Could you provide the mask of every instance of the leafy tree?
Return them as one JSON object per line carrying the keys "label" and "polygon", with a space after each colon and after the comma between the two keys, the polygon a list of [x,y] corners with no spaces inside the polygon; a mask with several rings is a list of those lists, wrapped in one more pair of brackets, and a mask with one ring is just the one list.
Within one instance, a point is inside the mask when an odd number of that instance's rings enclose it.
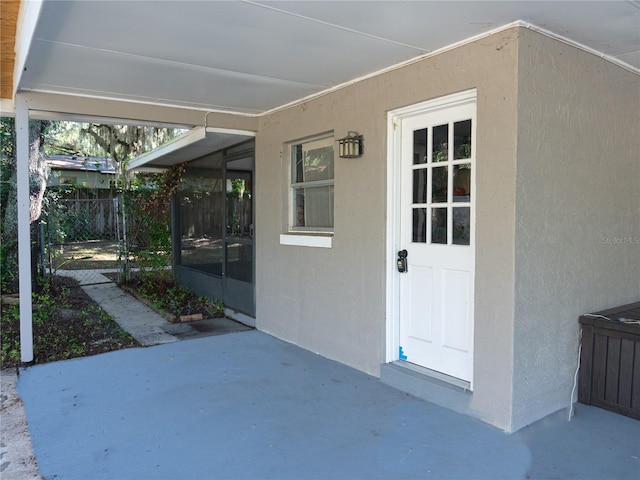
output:
{"label": "leafy tree", "polygon": [[[37,232],[41,215],[48,171],[46,164],[46,154],[62,154],[84,156],[109,156],[116,162],[121,186],[127,188],[130,184],[130,176],[126,171],[126,164],[129,159],[159,146],[180,134],[183,130],[158,127],[122,125],[107,125],[94,123],[55,122],[47,121],[30,121],[30,216],[32,240],[39,238]],[[0,122],[0,221],[0,274],[4,291],[17,291],[17,229],[15,119],[3,117]],[[37,280],[37,244],[32,241],[32,278]]]}
{"label": "leafy tree", "polygon": [[45,146],[45,152],[49,155],[74,155],[86,157],[89,156],[106,156],[103,150],[96,145],[94,140],[88,136],[83,134],[82,130],[83,124],[75,122],[57,121],[52,123],[51,127],[49,131],[49,136]]}
{"label": "leafy tree", "polygon": [[[2,289],[6,291],[17,291],[17,258],[18,254],[17,237],[17,210],[16,145],[15,122],[13,118],[2,118],[0,123],[1,157],[0,163],[1,169],[2,189],[0,193],[2,204],[0,211],[1,218],[0,233],[2,244],[0,251],[0,269]],[[38,245],[36,241],[42,210],[42,205],[48,174],[44,151],[44,143],[51,122],[34,120],[29,122],[29,189],[30,203],[29,214],[31,237],[32,277],[34,291],[38,288],[37,281],[37,265]]]}
{"label": "leafy tree", "polygon": [[0,225],[0,229],[4,225],[4,221],[12,178],[14,176],[15,168],[15,122],[13,118],[3,117],[0,120],[0,212],[0,218],[3,222]]}
{"label": "leafy tree", "polygon": [[45,149],[47,154],[60,154],[84,156],[100,156],[109,157],[119,163],[125,161],[129,158],[151,150],[160,146],[183,132],[185,130],[160,127],[100,124],[96,123],[82,123],[59,121],[52,124]]}
{"label": "leafy tree", "polygon": [[102,124],[90,123],[83,125],[81,130],[82,134],[93,139],[96,145],[102,149],[106,154],[119,164],[129,159],[130,157],[138,155],[157,147],[175,137],[182,130],[152,127],[144,127],[125,125],[108,125]]}
{"label": "leafy tree", "polygon": [[[15,193],[15,119],[2,117],[0,121],[0,290],[13,292],[17,290],[17,247],[17,225],[9,225],[9,223],[18,221],[16,219],[8,220],[6,216],[9,204],[16,202]],[[10,210],[15,211],[15,205]]]}
{"label": "leafy tree", "polygon": [[147,175],[136,182],[126,168],[129,159],[159,146],[180,134],[183,130],[175,129],[113,125],[87,124],[82,127],[83,135],[88,136],[110,157],[116,162],[118,184],[123,193],[122,209],[119,213],[125,226],[125,238],[121,247],[123,279],[129,279],[130,271],[129,256],[137,257],[138,262],[159,271],[166,265],[170,256],[169,205],[170,198],[179,183],[183,168],[174,168],[162,175]]}

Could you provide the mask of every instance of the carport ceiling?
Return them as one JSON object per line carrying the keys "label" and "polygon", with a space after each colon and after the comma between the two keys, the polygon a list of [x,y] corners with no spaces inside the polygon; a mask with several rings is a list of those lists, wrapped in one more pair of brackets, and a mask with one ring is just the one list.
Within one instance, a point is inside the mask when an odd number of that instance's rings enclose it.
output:
{"label": "carport ceiling", "polygon": [[562,36],[636,69],[640,68],[640,1],[575,2],[537,1],[520,2],[280,1],[70,1],[44,0],[17,89],[37,91],[251,114],[259,114],[335,87],[358,78],[520,20]]}

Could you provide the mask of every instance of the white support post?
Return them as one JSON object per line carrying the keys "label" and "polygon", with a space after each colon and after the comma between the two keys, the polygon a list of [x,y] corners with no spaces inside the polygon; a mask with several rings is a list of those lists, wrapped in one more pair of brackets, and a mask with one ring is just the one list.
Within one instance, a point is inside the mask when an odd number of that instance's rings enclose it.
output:
{"label": "white support post", "polygon": [[29,140],[29,111],[27,102],[23,95],[17,94],[15,98],[15,119],[17,160],[16,164],[17,182],[18,250],[19,272],[20,327],[21,359],[23,363],[33,362],[33,351],[31,261],[30,215],[29,160],[30,147]]}

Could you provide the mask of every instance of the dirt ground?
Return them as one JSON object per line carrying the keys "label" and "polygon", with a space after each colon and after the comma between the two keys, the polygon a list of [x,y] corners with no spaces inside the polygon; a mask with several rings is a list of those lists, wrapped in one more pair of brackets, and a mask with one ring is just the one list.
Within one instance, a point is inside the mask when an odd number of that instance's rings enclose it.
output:
{"label": "dirt ground", "polygon": [[7,369],[0,372],[0,477],[4,480],[30,480],[41,479],[33,450],[26,417],[23,405],[16,391],[17,376],[16,369]]}
{"label": "dirt ground", "polygon": [[54,269],[71,270],[101,269],[118,268],[118,246],[116,241],[87,241],[62,244],[51,249],[51,260]]}
{"label": "dirt ground", "polygon": [[[138,346],[137,342],[112,319],[102,311],[96,303],[83,290],[76,285],[76,281],[68,277],[56,277],[51,280],[51,294],[56,303],[52,306],[42,307],[45,311],[37,311],[38,316],[46,315],[39,321],[34,313],[33,331],[34,345],[34,363],[39,363],[97,354],[119,349]],[[2,319],[2,329],[0,337],[3,345],[19,345],[19,318],[10,315]],[[21,365],[20,359],[13,356],[3,357],[1,367],[5,369]],[[6,314],[9,307],[3,300],[2,315]]]}

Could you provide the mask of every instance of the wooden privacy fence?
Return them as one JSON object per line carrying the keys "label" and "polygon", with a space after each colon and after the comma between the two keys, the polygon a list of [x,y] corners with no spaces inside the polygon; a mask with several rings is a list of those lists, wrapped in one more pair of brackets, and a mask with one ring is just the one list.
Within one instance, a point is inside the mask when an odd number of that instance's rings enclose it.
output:
{"label": "wooden privacy fence", "polygon": [[49,217],[57,230],[57,243],[93,240],[111,240],[116,238],[116,210],[113,199],[67,199],[58,201],[58,206],[53,213],[53,218]]}
{"label": "wooden privacy fence", "polygon": [[[53,198],[46,206],[40,228],[41,247],[40,254],[42,271],[51,275],[58,274],[75,278],[81,285],[96,283],[95,277],[87,270],[118,269],[118,198],[75,198]],[[68,271],[75,271],[71,275]]]}

